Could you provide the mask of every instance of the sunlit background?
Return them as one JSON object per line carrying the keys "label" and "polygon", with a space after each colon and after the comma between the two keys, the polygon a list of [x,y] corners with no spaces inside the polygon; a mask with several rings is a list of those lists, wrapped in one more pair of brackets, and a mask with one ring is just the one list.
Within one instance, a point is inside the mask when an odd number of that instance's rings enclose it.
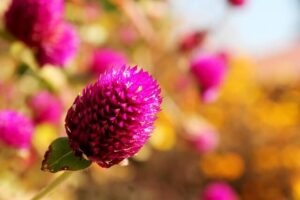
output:
{"label": "sunlit background", "polygon": [[[63,68],[52,64],[40,65],[36,58],[36,49],[30,47],[11,35],[4,24],[4,15],[12,0],[0,0],[0,110],[8,109],[20,112],[34,121],[34,133],[32,137],[30,148],[19,150],[1,142],[0,151],[0,200],[28,200],[58,175],[41,171],[41,162],[50,142],[57,137],[65,135],[64,118],[76,95],[89,83],[93,82],[100,73],[91,68],[93,54],[97,49],[108,48],[122,53],[130,65],[136,65],[150,72],[161,85],[164,99],[161,111],[155,124],[155,130],[148,142],[136,156],[130,158],[127,166],[117,165],[105,170],[94,163],[89,169],[77,172],[45,199],[100,200],[201,200],[300,200],[300,36],[300,0],[245,0],[242,6],[232,5],[229,0],[113,0],[65,0],[65,20],[74,26],[80,41],[80,45],[76,55],[65,64]],[[201,55],[220,55],[226,64],[226,71],[224,79],[218,88],[215,101],[206,102],[201,93],[203,88],[197,81],[191,69],[191,61]],[[40,102],[34,110],[30,99],[42,91],[47,91],[61,101],[63,110],[55,123],[35,120],[36,113],[44,104]],[[215,196],[208,198],[212,184],[217,184]]]}

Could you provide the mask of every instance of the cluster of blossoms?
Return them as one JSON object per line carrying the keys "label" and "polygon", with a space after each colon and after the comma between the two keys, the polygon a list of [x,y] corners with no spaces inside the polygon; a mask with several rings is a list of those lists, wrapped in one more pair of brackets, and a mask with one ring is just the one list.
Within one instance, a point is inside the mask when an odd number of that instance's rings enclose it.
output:
{"label": "cluster of blossoms", "polygon": [[21,149],[27,149],[29,148],[31,144],[31,140],[33,132],[33,125],[31,121],[27,117],[20,113],[10,110],[2,110],[4,111],[0,111],[0,139],[1,143],[3,143],[14,148]]}
{"label": "cluster of blossoms", "polygon": [[16,111],[10,110],[4,110],[0,111],[0,142],[6,145],[16,149],[29,149],[31,145],[31,142],[34,131],[34,123],[41,123],[45,122],[50,123],[57,125],[59,123],[63,110],[62,104],[59,99],[54,96],[48,92],[44,91],[37,94],[30,99],[28,103],[33,113],[33,121],[22,114]]}
{"label": "cluster of blossoms", "polygon": [[15,37],[23,42],[34,50],[36,55],[37,60],[40,65],[51,64],[59,66],[63,66],[67,62],[74,56],[78,48],[79,40],[75,32],[74,28],[63,19],[64,9],[64,4],[63,0],[12,0],[11,4],[4,16],[5,25],[8,31]]}
{"label": "cluster of blossoms", "polygon": [[156,114],[160,111],[160,106],[162,99],[160,95],[160,88],[157,82],[146,72],[142,70],[138,70],[137,67],[131,68],[125,66],[118,69],[112,68],[100,75],[99,79],[93,84],[88,85],[83,91],[81,95],[77,96],[72,106],[68,111],[65,121],[65,126],[71,147],[77,155],[84,155],[101,166],[106,168],[118,163],[127,158],[132,156],[138,152],[148,139],[153,129],[153,125],[156,118]]}
{"label": "cluster of blossoms", "polygon": [[[73,104],[67,113],[65,121],[65,126],[70,145],[76,155],[80,156],[84,155],[90,160],[95,162],[101,166],[107,168],[120,162],[123,160],[136,154],[147,141],[154,127],[154,122],[159,111],[162,100],[160,88],[157,82],[145,71],[134,68],[124,66],[120,68],[111,68],[99,76],[99,79],[93,84],[88,85],[83,91],[81,95],[77,96]],[[34,127],[32,121],[21,114],[14,111],[0,111],[0,141],[15,148],[28,149],[30,146]],[[62,111],[62,106],[60,101],[48,92],[40,92],[31,98],[28,103],[34,114],[33,118],[36,123],[45,122],[58,124]]]}
{"label": "cluster of blossoms", "polygon": [[[90,71],[99,76],[97,81],[83,89],[82,93],[76,97],[65,118],[65,127],[70,147],[77,156],[86,158],[102,167],[107,168],[119,163],[123,160],[135,155],[144,145],[150,137],[153,130],[157,114],[160,110],[162,99],[160,86],[146,71],[140,70],[136,67],[126,67],[128,59],[123,53],[110,49],[103,48],[94,51],[90,65]],[[79,40],[74,28],[63,19],[64,7],[64,0],[13,0],[4,17],[6,28],[12,35],[33,49],[36,59],[41,66],[48,64],[63,66],[74,56],[78,48]],[[45,91],[37,94],[29,99],[28,104],[33,114],[33,122],[20,113],[9,110],[0,111],[0,143],[19,149],[26,149],[30,148],[32,136],[34,131],[34,123],[50,123],[55,125],[59,124],[63,111],[63,106],[59,99]],[[213,54],[199,54],[190,62],[190,71],[193,75],[199,88],[203,102],[213,102],[217,97],[227,71],[227,60],[223,55]],[[209,129],[198,129],[186,138],[190,146],[201,154],[213,151],[219,143],[218,133]],[[215,182],[204,188],[201,199],[206,200],[237,200],[238,198],[233,189],[224,182]],[[190,52],[203,43],[207,34],[205,31],[198,31],[185,36],[179,45],[180,52]],[[228,0],[234,6],[239,6],[243,4],[244,0]]]}

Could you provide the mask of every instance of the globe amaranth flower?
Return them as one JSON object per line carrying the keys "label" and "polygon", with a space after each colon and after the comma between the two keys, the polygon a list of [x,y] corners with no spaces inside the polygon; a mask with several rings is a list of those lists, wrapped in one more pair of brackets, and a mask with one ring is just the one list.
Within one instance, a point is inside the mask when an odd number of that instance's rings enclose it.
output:
{"label": "globe amaranth flower", "polygon": [[79,39],[73,27],[66,23],[61,23],[56,27],[56,31],[50,36],[37,46],[36,51],[36,56],[37,60],[40,65],[49,64],[55,65],[58,66],[62,66],[66,64],[71,58],[75,56],[76,53],[79,46]]}
{"label": "globe amaranth flower", "polygon": [[231,186],[223,182],[213,182],[206,186],[204,189],[200,199],[203,200],[238,200],[238,196],[237,195]]}
{"label": "globe amaranth flower", "polygon": [[30,119],[27,118],[23,115],[15,111],[9,110],[3,110],[1,111],[0,112],[0,141],[5,144],[12,147],[19,149],[25,149],[30,148],[33,131],[33,125]]}
{"label": "globe amaranth flower", "polygon": [[205,102],[211,102],[217,99],[219,89],[224,80],[226,74],[227,68],[227,64],[226,59],[223,55],[213,54],[201,54],[197,56],[191,61],[191,71],[195,78],[198,85],[200,89],[202,100]]}
{"label": "globe amaranth flower", "polygon": [[122,66],[128,63],[126,56],[122,53],[112,49],[104,48],[103,49],[99,49],[94,52],[93,55],[91,63],[91,71],[97,75],[101,74],[108,69],[112,67],[115,67]]}
{"label": "globe amaranth flower", "polygon": [[246,2],[246,0],[228,0],[229,4],[233,6],[243,6]]}
{"label": "globe amaranth flower", "polygon": [[8,31],[15,37],[22,41],[29,46],[33,46],[38,44],[46,38],[48,38],[56,28],[57,24],[59,24],[63,17],[63,0],[12,0],[11,4],[6,13],[4,19],[5,25]]}
{"label": "globe amaranth flower", "polygon": [[78,48],[79,39],[72,27],[64,21],[63,16],[64,12],[64,0],[13,0],[8,10],[5,14],[5,25],[7,29],[11,34],[34,50],[38,63],[42,66],[45,64],[50,64],[58,66],[63,66],[74,56]]}
{"label": "globe amaranth flower", "polygon": [[61,101],[55,96],[46,91],[41,91],[43,92],[38,93],[29,99],[29,100],[28,104],[31,109],[33,113],[33,118],[36,124],[37,123],[41,123],[45,122],[50,123],[55,125],[59,124],[63,111],[63,106]]}
{"label": "globe amaranth flower", "polygon": [[153,129],[153,124],[156,118],[156,114],[160,111],[160,106],[162,99],[160,95],[160,88],[157,82],[145,71],[136,69],[137,67],[132,68],[124,66],[120,68],[112,68],[100,75],[98,80],[93,84],[88,85],[83,91],[81,95],[77,96],[72,106],[68,111],[65,122],[65,126],[71,147],[77,155],[83,154],[91,160],[103,167],[107,168],[122,161],[122,160],[135,155],[148,139]]}

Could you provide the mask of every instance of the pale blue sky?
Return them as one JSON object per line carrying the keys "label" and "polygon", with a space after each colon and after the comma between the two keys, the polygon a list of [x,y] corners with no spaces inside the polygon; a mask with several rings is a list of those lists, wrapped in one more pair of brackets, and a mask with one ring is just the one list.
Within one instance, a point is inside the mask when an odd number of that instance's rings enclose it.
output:
{"label": "pale blue sky", "polygon": [[[229,20],[226,20],[225,30],[226,34],[226,40],[229,40],[235,46],[239,46],[253,54],[257,53],[264,54],[272,51],[276,51],[292,44],[299,37],[300,23],[300,8],[298,0],[248,0],[247,5],[241,9],[235,9],[231,12]],[[181,25],[178,26],[178,30],[201,27],[211,26],[220,22],[226,15],[227,5],[225,0],[170,0],[175,15],[175,19],[181,21]],[[231,39],[230,37],[231,33],[234,33]]]}

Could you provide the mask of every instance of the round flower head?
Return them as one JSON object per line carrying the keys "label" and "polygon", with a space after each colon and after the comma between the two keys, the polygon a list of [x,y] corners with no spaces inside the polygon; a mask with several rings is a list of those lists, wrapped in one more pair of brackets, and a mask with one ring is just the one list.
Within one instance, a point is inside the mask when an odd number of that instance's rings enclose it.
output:
{"label": "round flower head", "polygon": [[215,182],[206,186],[202,194],[201,200],[238,200],[238,198],[235,192],[230,185],[227,184],[222,182]]}
{"label": "round flower head", "polygon": [[25,43],[30,46],[33,46],[38,44],[43,40],[51,35],[57,25],[63,17],[63,0],[13,0],[5,15],[4,22],[5,20],[5,25],[8,31],[17,38]]}
{"label": "round flower head", "polygon": [[44,91],[37,94],[30,99],[28,104],[32,110],[34,118],[35,123],[41,123],[46,122],[54,124],[58,124],[60,121],[63,110],[62,102],[59,99],[48,92]]}
{"label": "round flower head", "polygon": [[224,80],[227,69],[226,62],[226,60],[223,55],[206,55],[202,54],[198,56],[191,62],[191,71],[193,74],[200,88],[202,100],[205,102],[211,102],[215,100],[217,98],[219,89]]}
{"label": "round flower head", "polygon": [[112,67],[122,66],[126,64],[127,64],[127,60],[126,56],[122,53],[111,49],[100,49],[95,51],[92,58],[91,69],[92,72],[98,75],[101,74],[108,69]]}
{"label": "round flower head", "polygon": [[56,32],[55,32],[46,40],[39,44],[37,48],[36,57],[40,65],[49,64],[55,65],[58,66],[64,66],[68,61],[74,57],[78,48],[79,44],[79,39],[73,27],[66,23],[62,23],[56,27]]}
{"label": "round flower head", "polygon": [[246,2],[246,0],[228,0],[229,4],[233,6],[243,6]]}
{"label": "round flower head", "polygon": [[0,141],[9,146],[20,149],[26,149],[30,147],[33,131],[33,125],[31,121],[27,118],[21,114],[17,112],[8,110],[3,110],[5,111],[0,111]]}
{"label": "round flower head", "polygon": [[83,91],[81,95],[77,96],[72,106],[68,111],[65,122],[66,131],[68,135],[71,148],[79,155],[83,154],[101,166],[107,168],[122,161],[122,160],[135,155],[148,139],[153,129],[153,124],[156,118],[156,114],[160,111],[160,105],[162,100],[158,83],[146,72],[142,70],[138,70],[137,67],[132,68],[128,67],[119,68],[112,68],[102,74],[96,82],[87,86]]}

